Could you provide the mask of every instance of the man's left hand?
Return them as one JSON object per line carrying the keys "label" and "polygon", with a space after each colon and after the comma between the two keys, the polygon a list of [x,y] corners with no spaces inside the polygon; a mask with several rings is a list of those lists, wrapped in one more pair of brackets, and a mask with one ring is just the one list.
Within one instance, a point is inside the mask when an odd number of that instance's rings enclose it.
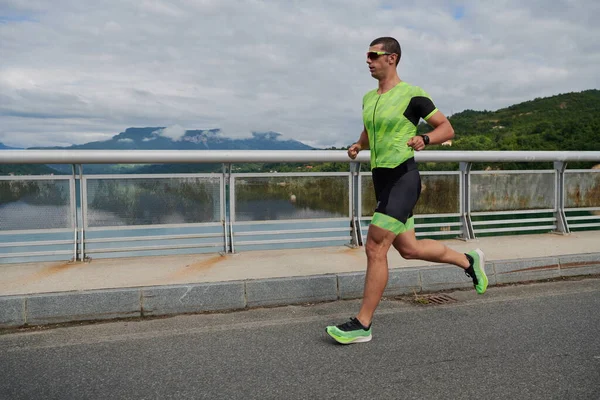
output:
{"label": "man's left hand", "polygon": [[407,143],[408,146],[411,147],[416,151],[420,151],[424,149],[425,147],[424,139],[420,136],[415,136],[410,139]]}

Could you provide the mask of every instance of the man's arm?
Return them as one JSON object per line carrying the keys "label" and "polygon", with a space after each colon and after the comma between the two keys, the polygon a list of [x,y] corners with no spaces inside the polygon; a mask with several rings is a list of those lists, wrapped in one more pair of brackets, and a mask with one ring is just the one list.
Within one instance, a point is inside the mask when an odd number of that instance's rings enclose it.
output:
{"label": "man's arm", "polygon": [[[425,121],[435,129],[426,135],[429,137],[429,144],[440,144],[454,137],[454,130],[449,121],[443,113],[438,111]],[[424,150],[425,146],[424,140],[422,136],[414,136],[406,143],[416,151]]]}
{"label": "man's arm", "polygon": [[369,143],[367,131],[365,126],[363,126],[363,130],[361,133],[359,140],[349,147],[348,151],[348,155],[351,159],[355,159],[358,154],[360,150],[367,149],[369,149]]}

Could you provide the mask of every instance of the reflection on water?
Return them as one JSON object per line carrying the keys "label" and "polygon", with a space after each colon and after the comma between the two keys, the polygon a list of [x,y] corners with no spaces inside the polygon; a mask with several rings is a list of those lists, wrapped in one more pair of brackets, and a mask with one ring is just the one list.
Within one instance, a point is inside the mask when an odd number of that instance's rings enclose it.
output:
{"label": "reflection on water", "polygon": [[235,217],[237,221],[257,221],[276,220],[299,219],[330,218],[339,218],[347,216],[338,212],[326,210],[313,209],[303,206],[299,206],[292,200],[264,199],[266,200],[255,200],[239,201],[236,204],[236,212]]}
{"label": "reflection on water", "polygon": [[267,177],[249,177],[242,179],[237,179],[235,183],[235,219],[239,221],[254,221],[298,219],[337,218],[349,217],[349,184],[347,176],[326,176],[322,177],[310,176],[269,176]]}
{"label": "reflection on water", "polygon": [[166,179],[121,179],[117,180],[105,179],[94,179],[88,181],[88,195],[87,199],[88,225],[94,227],[115,225],[114,217],[117,221],[116,225],[147,225],[216,222],[220,220],[219,189],[219,181],[214,179],[188,178],[168,178]]}
{"label": "reflection on water", "polygon": [[0,205],[0,230],[21,230],[44,229],[56,229],[69,228],[72,226],[71,221],[71,215],[69,206],[42,205],[33,205],[20,201]]}
{"label": "reflection on water", "polygon": [[[64,229],[73,227],[70,207],[66,205],[64,206],[42,205],[33,205],[22,201],[0,205],[0,230],[21,230],[44,229]],[[100,223],[110,226],[121,226],[126,224],[113,213],[99,210],[94,210],[88,214],[88,222],[96,225]],[[80,210],[78,207],[77,214],[79,220]]]}
{"label": "reflection on water", "polygon": [[[72,228],[71,217],[71,211],[69,206],[40,205],[34,205],[21,201],[0,205],[0,230],[62,229],[67,228]],[[267,199],[261,200],[242,201],[237,204],[236,221],[255,221],[298,219],[331,218],[346,217],[342,213],[324,210],[316,210],[284,200]],[[104,226],[145,225],[166,224],[184,224],[190,222],[186,214],[175,210],[159,210],[161,213],[151,213],[145,217],[142,213],[136,216],[135,220],[120,217],[117,213],[98,209],[88,210],[87,221],[89,227]],[[77,218],[80,219],[80,208],[77,212]]]}
{"label": "reflection on water", "polygon": [[[69,206],[53,206],[33,205],[21,201],[0,205],[0,230],[22,230],[45,229],[57,229],[72,228],[71,217],[71,211]],[[95,209],[89,211],[87,217],[88,226],[123,226],[127,225],[126,221],[113,212]],[[184,215],[175,211],[171,211],[149,221],[139,220],[137,225],[148,224],[183,224],[187,222]],[[78,207],[77,214],[78,220],[80,216],[80,210]]]}
{"label": "reflection on water", "polygon": [[139,225],[149,225],[178,224],[193,223],[197,221],[191,220],[185,215],[176,211],[164,210],[157,209],[155,212],[142,212],[136,215],[130,216],[120,214],[113,212],[96,209],[89,209],[87,215],[87,225],[90,227],[107,227],[116,226]]}

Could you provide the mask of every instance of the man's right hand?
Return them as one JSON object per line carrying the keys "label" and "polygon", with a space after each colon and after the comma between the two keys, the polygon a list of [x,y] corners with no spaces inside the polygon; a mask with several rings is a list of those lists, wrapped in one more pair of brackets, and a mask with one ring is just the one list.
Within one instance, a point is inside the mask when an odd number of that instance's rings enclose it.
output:
{"label": "man's right hand", "polygon": [[361,149],[361,147],[359,144],[355,143],[349,147],[348,152],[348,156],[352,159],[354,160],[357,156]]}

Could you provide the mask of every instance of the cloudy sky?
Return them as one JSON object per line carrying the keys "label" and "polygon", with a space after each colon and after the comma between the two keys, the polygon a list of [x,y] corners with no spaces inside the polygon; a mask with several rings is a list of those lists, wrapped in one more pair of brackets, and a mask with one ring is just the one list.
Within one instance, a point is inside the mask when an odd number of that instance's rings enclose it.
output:
{"label": "cloudy sky", "polygon": [[316,147],[349,145],[361,132],[361,100],[364,93],[377,85],[368,72],[364,55],[371,40],[380,36],[395,36],[404,49],[398,72],[402,80],[423,87],[447,116],[465,109],[492,110],[539,97],[600,87],[600,2],[596,0],[497,0],[491,1],[329,0],[0,0],[0,143],[21,147],[77,144],[109,138],[129,127],[165,126],[174,137],[185,129],[221,128],[225,136],[238,137],[269,129]]}

